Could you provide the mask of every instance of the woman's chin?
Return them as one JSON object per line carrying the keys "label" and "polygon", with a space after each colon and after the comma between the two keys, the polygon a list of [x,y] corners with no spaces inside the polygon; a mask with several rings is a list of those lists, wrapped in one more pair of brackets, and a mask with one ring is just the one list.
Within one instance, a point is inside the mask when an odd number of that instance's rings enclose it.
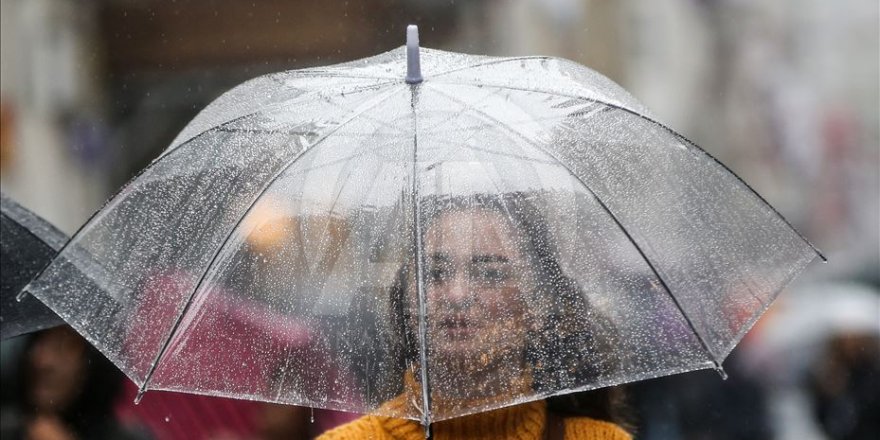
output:
{"label": "woman's chin", "polygon": [[433,364],[444,369],[458,369],[465,373],[472,370],[480,370],[485,367],[495,365],[508,359],[513,352],[517,351],[515,347],[507,347],[502,341],[490,342],[477,338],[445,341],[434,343],[431,358]]}
{"label": "woman's chin", "polygon": [[438,361],[443,364],[463,364],[469,362],[480,355],[477,345],[469,341],[463,341],[458,340],[454,341],[444,341],[443,343],[435,344],[432,357],[433,361]]}

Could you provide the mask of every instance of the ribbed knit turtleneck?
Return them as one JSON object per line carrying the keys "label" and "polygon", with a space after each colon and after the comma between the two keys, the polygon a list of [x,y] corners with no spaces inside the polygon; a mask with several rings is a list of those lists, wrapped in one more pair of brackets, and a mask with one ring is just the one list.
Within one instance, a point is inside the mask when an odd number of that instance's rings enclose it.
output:
{"label": "ribbed knit turtleneck", "polygon": [[[546,404],[543,400],[442,421],[432,425],[432,439],[437,440],[459,440],[463,439],[484,440],[492,439],[539,440],[543,438],[546,421]],[[416,421],[379,416],[366,416],[330,431],[319,437],[319,440],[425,440],[424,427]],[[618,426],[612,423],[599,421],[583,417],[565,418],[564,439],[604,440],[631,440],[629,434]],[[406,403],[403,395],[383,405],[385,409],[393,411],[396,406],[402,408]]]}

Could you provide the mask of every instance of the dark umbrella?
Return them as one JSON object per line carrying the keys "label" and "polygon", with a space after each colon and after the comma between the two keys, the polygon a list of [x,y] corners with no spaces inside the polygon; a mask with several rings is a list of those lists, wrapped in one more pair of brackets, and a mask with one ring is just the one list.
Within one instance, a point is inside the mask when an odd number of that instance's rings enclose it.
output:
{"label": "dark umbrella", "polygon": [[64,322],[41,302],[32,296],[27,296],[20,302],[16,301],[16,296],[27,283],[34,276],[52,259],[67,240],[66,236],[48,222],[24,208],[3,194],[0,206],[0,260],[2,264],[2,277],[0,277],[0,299],[2,306],[0,313],[0,335],[5,339],[59,325]]}

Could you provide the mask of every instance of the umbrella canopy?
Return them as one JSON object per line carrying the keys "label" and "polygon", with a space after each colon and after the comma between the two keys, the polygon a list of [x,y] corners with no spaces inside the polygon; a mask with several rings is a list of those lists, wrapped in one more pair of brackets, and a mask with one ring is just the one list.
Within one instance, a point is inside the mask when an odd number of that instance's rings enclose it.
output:
{"label": "umbrella canopy", "polygon": [[411,47],[340,65],[271,74],[251,80],[223,95],[201,112],[163,153],[90,220],[29,289],[93,343],[144,390],[157,389],[253,399],[414,419],[427,423],[549,396],[703,368],[716,368],[785,285],[819,253],[738,177],[695,145],[655,120],[643,106],[610,80],[574,62],[546,57],[492,58]]}
{"label": "umbrella canopy", "polygon": [[43,219],[24,208],[5,195],[0,194],[0,265],[3,271],[0,280],[0,338],[5,339],[59,325],[64,323],[56,314],[35,298],[26,297],[20,302],[16,301],[16,297],[25,285],[44,267],[51,261],[67,240],[67,236]]}

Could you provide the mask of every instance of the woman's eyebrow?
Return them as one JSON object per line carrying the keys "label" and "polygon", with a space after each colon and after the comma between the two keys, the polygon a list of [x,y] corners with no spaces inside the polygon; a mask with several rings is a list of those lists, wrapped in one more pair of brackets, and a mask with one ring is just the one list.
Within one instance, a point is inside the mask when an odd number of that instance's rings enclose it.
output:
{"label": "woman's eyebrow", "polygon": [[433,260],[438,260],[442,262],[451,262],[452,260],[447,254],[437,252],[439,253],[433,253],[429,255],[429,258]]}
{"label": "woman's eyebrow", "polygon": [[488,263],[499,262],[504,263],[509,262],[509,258],[503,255],[495,254],[484,254],[480,255],[476,255],[472,256],[471,261],[473,263]]}

